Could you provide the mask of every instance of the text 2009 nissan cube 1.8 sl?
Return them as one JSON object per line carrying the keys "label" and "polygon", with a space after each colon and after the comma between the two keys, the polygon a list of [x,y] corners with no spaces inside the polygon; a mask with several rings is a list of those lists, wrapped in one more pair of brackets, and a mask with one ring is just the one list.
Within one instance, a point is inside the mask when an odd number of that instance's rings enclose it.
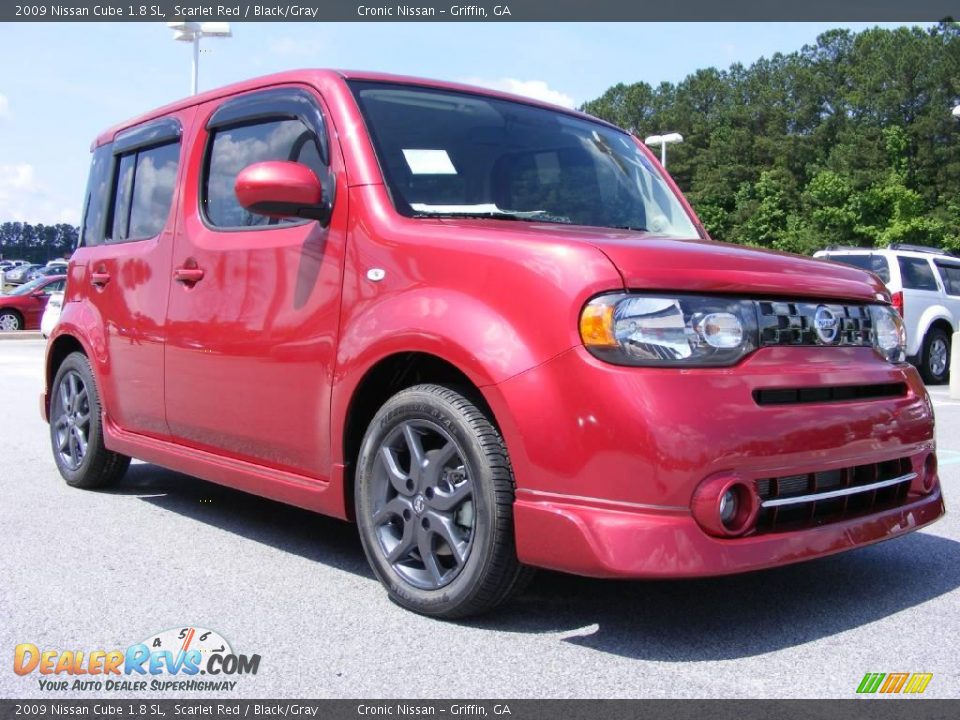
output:
{"label": "text 2009 nissan cube 1.8 sl", "polygon": [[897,537],[942,516],[931,403],[915,370],[904,362],[903,326],[880,279],[853,267],[712,242],[669,176],[637,138],[590,116],[495,92],[432,81],[368,73],[297,70],[190,97],[102,133],[95,141],[80,244],[72,259],[61,321],[49,341],[42,411],[49,420],[55,461],[68,484],[94,488],[118,481],[132,457],[357,523],[369,563],[395,602],[423,614],[452,618],[487,610],[519,591],[533,566],[598,577],[661,578],[726,574],[787,564]]}

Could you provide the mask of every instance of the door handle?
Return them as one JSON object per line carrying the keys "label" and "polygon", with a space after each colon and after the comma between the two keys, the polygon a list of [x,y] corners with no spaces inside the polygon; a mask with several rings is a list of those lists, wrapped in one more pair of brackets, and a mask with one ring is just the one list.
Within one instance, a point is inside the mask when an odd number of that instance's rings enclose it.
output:
{"label": "door handle", "polygon": [[175,279],[179,282],[190,285],[195,284],[204,278],[204,270],[196,267],[180,267],[175,269]]}
{"label": "door handle", "polygon": [[91,285],[98,288],[103,288],[111,279],[111,275],[104,271],[96,271],[91,274]]}

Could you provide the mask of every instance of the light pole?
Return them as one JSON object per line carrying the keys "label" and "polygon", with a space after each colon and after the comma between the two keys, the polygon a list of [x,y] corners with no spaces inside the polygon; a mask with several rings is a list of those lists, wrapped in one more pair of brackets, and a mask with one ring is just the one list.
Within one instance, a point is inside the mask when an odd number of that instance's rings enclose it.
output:
{"label": "light pole", "polygon": [[198,75],[200,40],[205,37],[212,37],[227,38],[232,36],[229,23],[221,22],[167,22],[167,26],[174,31],[174,40],[192,43],[193,47],[191,77],[191,94],[196,94],[198,90]]}
{"label": "light pole", "polygon": [[666,169],[666,146],[669,144],[683,142],[683,136],[678,132],[659,135],[654,135],[646,137],[644,142],[648,145],[653,146],[659,146],[661,150],[661,165]]}

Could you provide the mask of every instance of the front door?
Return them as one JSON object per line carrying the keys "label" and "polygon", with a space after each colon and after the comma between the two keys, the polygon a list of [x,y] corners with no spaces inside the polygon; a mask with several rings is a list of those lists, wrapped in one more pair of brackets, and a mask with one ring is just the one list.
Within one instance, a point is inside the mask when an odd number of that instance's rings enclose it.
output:
{"label": "front door", "polygon": [[[318,97],[312,90],[292,86],[255,92],[201,105],[197,121],[199,129],[189,153],[189,167],[175,241],[168,310],[165,367],[166,411],[172,435],[179,442],[251,462],[322,479],[329,477],[329,401],[334,363],[347,209],[343,164]],[[290,160],[307,164],[321,180],[327,197],[334,197],[334,211],[327,227],[314,220],[275,220],[252,214],[241,207],[234,192],[235,177],[246,166],[268,160]]]}

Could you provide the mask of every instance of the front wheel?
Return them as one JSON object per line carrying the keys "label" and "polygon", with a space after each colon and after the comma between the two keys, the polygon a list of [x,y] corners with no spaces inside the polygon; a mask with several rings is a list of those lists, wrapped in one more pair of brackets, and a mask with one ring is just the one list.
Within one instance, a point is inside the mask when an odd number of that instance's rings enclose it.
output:
{"label": "front wheel", "polygon": [[921,356],[921,365],[920,369],[923,379],[929,384],[943,384],[949,379],[950,356],[950,339],[945,331],[939,328],[935,328],[930,330],[924,340]]}
{"label": "front wheel", "polygon": [[415,612],[435,617],[458,618],[490,610],[518,591],[529,572],[516,559],[512,514],[514,494],[513,475],[504,441],[485,413],[464,395],[451,388],[435,385],[420,385],[398,392],[377,412],[364,437],[359,457],[355,495],[357,520],[364,549],[371,566],[393,601]]}

